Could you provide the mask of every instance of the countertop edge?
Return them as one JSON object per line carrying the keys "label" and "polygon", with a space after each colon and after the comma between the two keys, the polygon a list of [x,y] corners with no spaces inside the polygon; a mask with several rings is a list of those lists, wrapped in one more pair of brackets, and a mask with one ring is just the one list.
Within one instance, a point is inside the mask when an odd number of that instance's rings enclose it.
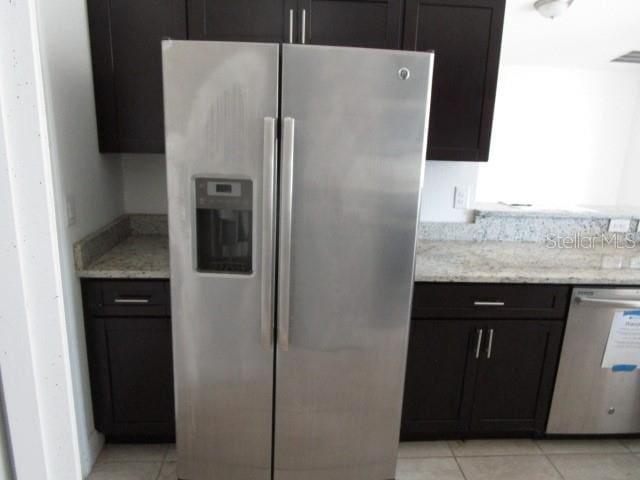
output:
{"label": "countertop edge", "polygon": [[138,271],[132,270],[124,271],[102,270],[97,270],[90,269],[86,270],[80,270],[76,272],[77,277],[81,279],[162,279],[170,280],[170,273],[165,271]]}
{"label": "countertop edge", "polygon": [[538,285],[542,284],[553,285],[570,285],[583,286],[587,285],[602,286],[640,286],[640,280],[636,279],[585,278],[567,277],[564,276],[556,278],[544,277],[546,278],[529,277],[487,276],[445,276],[441,275],[427,276],[422,276],[414,278],[414,283],[483,283],[487,284],[491,283],[500,284],[534,284]]}

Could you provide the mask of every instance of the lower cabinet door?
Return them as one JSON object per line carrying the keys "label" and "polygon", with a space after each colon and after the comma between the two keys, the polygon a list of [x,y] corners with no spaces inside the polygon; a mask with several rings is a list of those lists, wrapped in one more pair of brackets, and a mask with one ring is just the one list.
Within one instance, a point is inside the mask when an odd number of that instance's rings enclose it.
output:
{"label": "lower cabinet door", "polygon": [[90,334],[92,359],[90,366],[95,415],[97,429],[109,438],[117,440],[152,440],[171,441],[175,434],[175,424],[172,355],[172,343],[170,317],[133,317],[99,318],[93,317]]}
{"label": "lower cabinet door", "polygon": [[543,433],[546,423],[561,343],[563,323],[555,321],[534,321],[519,320],[487,322],[483,323],[484,335],[478,368],[471,421],[471,433],[527,432]]}
{"label": "lower cabinet door", "polygon": [[472,321],[440,320],[412,320],[407,364],[401,438],[403,440],[417,440],[442,435],[454,435],[466,432],[470,416],[473,397],[473,383],[477,363],[475,356],[479,332],[478,324]]}

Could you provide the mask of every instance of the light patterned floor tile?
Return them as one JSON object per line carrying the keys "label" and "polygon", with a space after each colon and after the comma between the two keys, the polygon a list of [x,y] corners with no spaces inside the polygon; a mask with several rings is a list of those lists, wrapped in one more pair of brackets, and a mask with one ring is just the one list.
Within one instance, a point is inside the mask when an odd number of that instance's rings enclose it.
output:
{"label": "light patterned floor tile", "polygon": [[446,441],[423,441],[421,442],[404,442],[400,443],[398,457],[401,458],[417,458],[440,457],[449,457],[453,455],[451,449]]}
{"label": "light patterned floor tile", "polygon": [[633,452],[640,452],[640,439],[622,439],[621,442],[626,448]]}
{"label": "light patterned floor tile", "polygon": [[454,458],[421,458],[419,459],[413,458],[411,459],[399,459],[396,474],[396,480],[465,480]]}
{"label": "light patterned floor tile", "polygon": [[561,454],[557,455],[548,455],[549,458],[561,473],[565,480],[640,480],[640,458],[633,454]]}
{"label": "light patterned floor tile", "polygon": [[166,455],[165,457],[165,461],[168,462],[175,462],[177,459],[177,455],[176,446],[177,445],[174,444],[170,445]]}
{"label": "light patterned floor tile", "polygon": [[156,480],[162,464],[159,462],[123,462],[121,463],[102,463],[96,464],[92,473],[87,480]]}
{"label": "light patterned floor tile", "polygon": [[539,455],[542,453],[533,440],[525,439],[481,439],[483,440],[450,441],[449,445],[455,456],[486,456],[509,455]]}
{"label": "light patterned floor tile", "polygon": [[177,480],[176,462],[165,462],[162,467],[158,480]]}
{"label": "light patterned floor tile", "polygon": [[169,445],[165,444],[105,444],[105,445],[98,459],[98,463],[125,462],[162,462],[169,449]]}
{"label": "light patterned floor tile", "polygon": [[537,443],[541,450],[548,454],[594,453],[627,453],[627,450],[622,443],[614,439],[551,439],[549,440],[538,440]]}
{"label": "light patterned floor tile", "polygon": [[462,457],[457,459],[467,480],[563,480],[554,467],[546,457],[542,455],[522,455],[520,456],[476,457]]}

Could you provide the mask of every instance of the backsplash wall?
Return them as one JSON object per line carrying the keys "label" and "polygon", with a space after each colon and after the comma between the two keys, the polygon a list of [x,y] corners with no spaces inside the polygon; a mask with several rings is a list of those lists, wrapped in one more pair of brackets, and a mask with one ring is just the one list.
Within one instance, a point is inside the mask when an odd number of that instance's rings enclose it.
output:
{"label": "backsplash wall", "polygon": [[[504,213],[497,211],[478,211],[475,216],[475,222],[466,224],[438,222],[424,222],[420,224],[419,238],[423,240],[438,241],[466,241],[475,242],[494,241],[517,242],[537,242],[569,240],[580,238],[611,238],[616,235],[622,240],[627,239],[640,240],[640,233],[637,233],[640,216],[640,211],[612,211],[608,214],[595,211],[572,215],[560,212],[542,212]],[[630,219],[631,223],[628,234],[614,234],[608,232],[609,223],[612,218]]]}
{"label": "backsplash wall", "polygon": [[123,181],[124,210],[126,213],[167,214],[168,208],[166,173],[166,158],[164,154],[121,154]]}
{"label": "backsplash wall", "polygon": [[[426,162],[424,188],[421,210],[421,222],[468,222],[473,220],[472,211],[453,209],[453,195],[455,186],[470,186],[472,200],[474,197],[475,187],[479,164],[468,162],[437,162]],[[166,214],[168,210],[166,175],[166,157],[162,154],[121,154],[123,182],[124,213]]]}

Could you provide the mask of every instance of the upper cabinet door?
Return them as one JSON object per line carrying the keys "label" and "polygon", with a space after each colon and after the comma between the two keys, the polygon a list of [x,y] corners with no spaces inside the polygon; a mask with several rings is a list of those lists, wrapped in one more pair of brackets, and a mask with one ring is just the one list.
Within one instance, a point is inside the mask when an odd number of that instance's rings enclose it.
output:
{"label": "upper cabinet door", "polygon": [[188,0],[189,32],[189,39],[232,41],[265,42],[295,42],[297,38],[296,19],[296,0]]}
{"label": "upper cabinet door", "polygon": [[436,52],[427,158],[433,160],[487,161],[488,157],[497,81],[499,59],[505,4],[505,0],[407,0],[406,5],[404,36],[404,49]]}
{"label": "upper cabinet door", "polygon": [[96,108],[101,152],[164,152],[163,97],[162,90],[161,39],[168,37],[178,39],[186,39],[186,0],[88,0],[88,9],[90,29]]}
{"label": "upper cabinet door", "polygon": [[299,0],[298,10],[299,18],[299,34],[302,39],[304,29],[304,43],[326,45],[397,49],[401,47],[402,0]]}

